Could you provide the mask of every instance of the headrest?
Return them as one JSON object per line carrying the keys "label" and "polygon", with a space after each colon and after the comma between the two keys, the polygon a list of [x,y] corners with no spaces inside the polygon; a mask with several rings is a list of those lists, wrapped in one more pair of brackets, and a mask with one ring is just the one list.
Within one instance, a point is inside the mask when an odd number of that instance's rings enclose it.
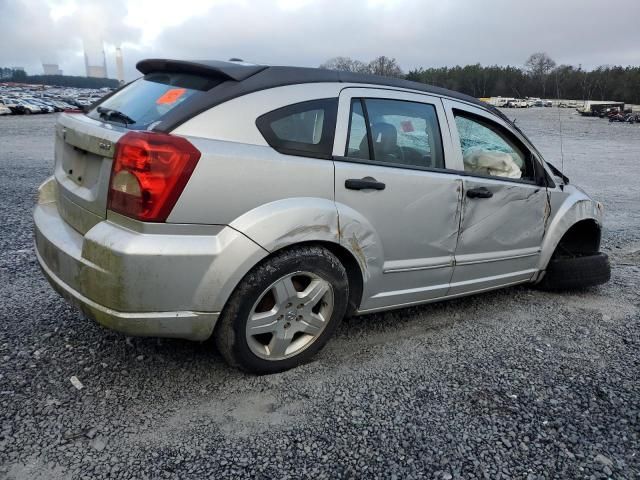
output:
{"label": "headrest", "polygon": [[[389,153],[395,153],[397,146],[397,130],[394,125],[388,123],[380,122],[372,125],[371,128],[373,147],[376,153],[381,155]],[[361,143],[360,149],[363,150],[367,148],[367,139],[365,135]]]}

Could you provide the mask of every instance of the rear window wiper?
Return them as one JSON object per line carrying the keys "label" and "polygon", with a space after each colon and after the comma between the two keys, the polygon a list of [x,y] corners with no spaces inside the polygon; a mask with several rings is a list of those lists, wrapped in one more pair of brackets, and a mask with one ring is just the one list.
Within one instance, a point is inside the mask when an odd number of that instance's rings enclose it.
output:
{"label": "rear window wiper", "polygon": [[97,110],[101,117],[110,120],[114,119],[120,121],[126,125],[136,123],[133,119],[124,113],[117,110],[106,108],[98,105]]}

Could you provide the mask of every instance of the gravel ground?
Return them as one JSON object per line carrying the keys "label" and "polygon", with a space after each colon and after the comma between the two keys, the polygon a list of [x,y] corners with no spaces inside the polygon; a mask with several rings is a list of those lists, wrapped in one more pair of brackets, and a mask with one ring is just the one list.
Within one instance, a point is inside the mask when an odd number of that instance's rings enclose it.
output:
{"label": "gravel ground", "polygon": [[[128,338],[89,322],[54,293],[40,273],[33,253],[31,212],[37,186],[51,172],[54,115],[0,118],[0,387],[0,479],[117,478],[490,478],[640,478],[640,161],[640,127],[581,118],[563,110],[565,170],[570,178],[606,204],[604,248],[613,261],[613,279],[605,286],[582,293],[551,294],[520,287],[443,303],[350,319],[313,363],[279,375],[252,377],[226,367],[210,342],[201,344],[182,341]],[[533,109],[507,112],[529,134],[550,161],[559,157],[558,109]],[[69,380],[75,375],[85,387],[78,391]]]}

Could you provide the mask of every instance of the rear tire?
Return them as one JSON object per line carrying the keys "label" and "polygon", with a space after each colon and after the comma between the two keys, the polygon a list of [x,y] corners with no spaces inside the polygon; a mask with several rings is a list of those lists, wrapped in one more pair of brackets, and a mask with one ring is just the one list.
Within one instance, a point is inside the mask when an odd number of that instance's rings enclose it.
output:
{"label": "rear tire", "polygon": [[282,251],[257,266],[243,278],[232,294],[223,310],[214,334],[218,350],[230,365],[248,372],[263,374],[280,372],[297,366],[308,361],[326,344],[344,316],[348,305],[349,288],[346,270],[337,257],[324,248],[316,246],[304,246]]}
{"label": "rear tire", "polygon": [[546,272],[543,278],[536,286],[543,290],[555,291],[562,290],[573,290],[582,289],[606,283],[610,279],[611,273],[610,263],[606,254],[600,252],[594,255],[584,256],[552,258],[547,267]]}

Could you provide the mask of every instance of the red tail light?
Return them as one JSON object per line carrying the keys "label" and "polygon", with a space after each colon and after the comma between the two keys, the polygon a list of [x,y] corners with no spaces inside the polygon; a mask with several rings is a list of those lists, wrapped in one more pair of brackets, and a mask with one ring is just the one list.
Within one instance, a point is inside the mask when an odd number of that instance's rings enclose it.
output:
{"label": "red tail light", "polygon": [[164,222],[174,206],[196,166],[201,154],[189,141],[184,138],[161,133],[149,132],[128,132],[117,142],[110,180],[108,200],[108,208],[116,212],[142,221],[155,222]]}

